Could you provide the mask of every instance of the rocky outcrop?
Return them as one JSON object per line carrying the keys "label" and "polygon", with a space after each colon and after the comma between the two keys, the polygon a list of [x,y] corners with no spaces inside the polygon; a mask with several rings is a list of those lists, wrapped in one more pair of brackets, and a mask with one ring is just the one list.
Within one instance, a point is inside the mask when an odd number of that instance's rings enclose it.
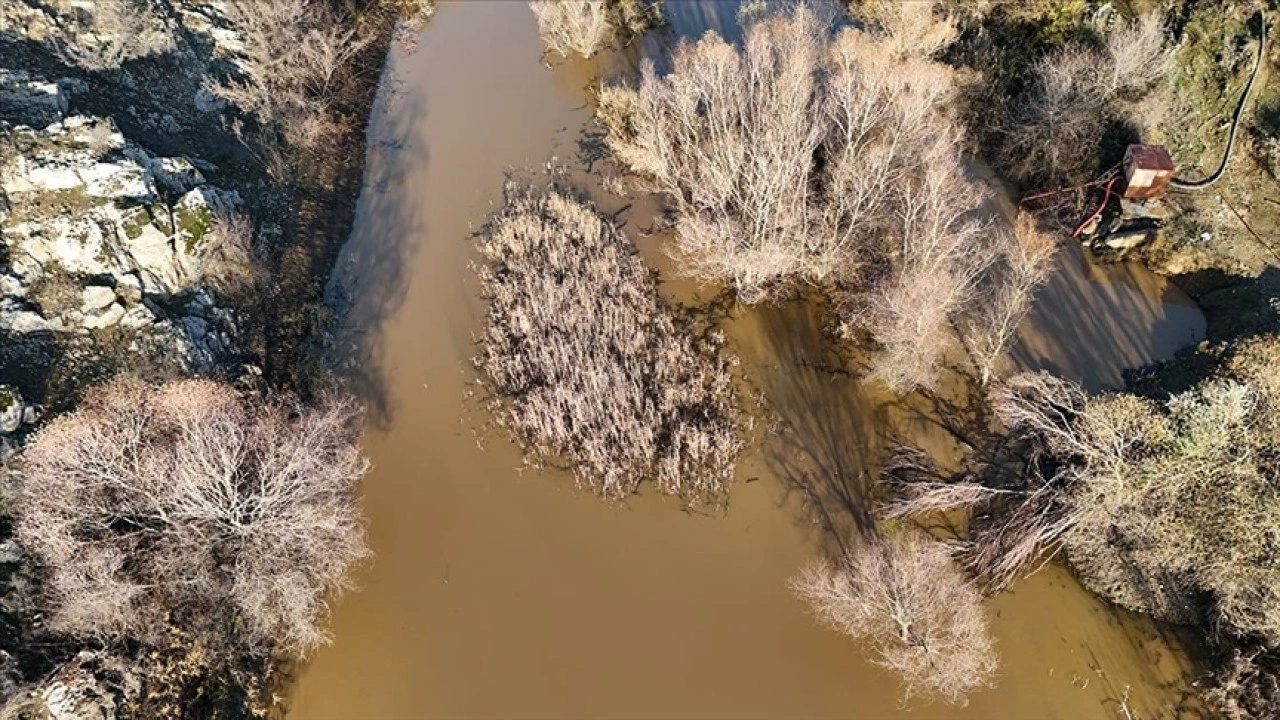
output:
{"label": "rocky outcrop", "polygon": [[9,385],[0,385],[0,436],[15,433],[24,425],[30,424],[36,421],[38,414],[37,408],[26,403],[18,389]]}
{"label": "rocky outcrop", "polygon": [[99,652],[81,652],[52,676],[19,701],[17,709],[21,716],[43,720],[111,720],[119,716],[122,708],[137,699],[142,690],[142,682],[135,672],[118,658]]}
{"label": "rocky outcrop", "polygon": [[[171,358],[187,372],[208,372],[234,348],[235,323],[231,313],[216,307],[210,287],[245,270],[243,224],[238,217],[241,201],[239,194],[209,184],[197,164],[183,157],[156,157],[126,139],[110,118],[63,115],[68,105],[64,89],[76,83],[33,78],[29,73],[0,72],[0,187],[4,188],[0,212],[0,330],[13,334],[41,333],[86,334],[116,329],[129,335],[131,350],[151,349]],[[40,127],[7,120],[51,121]]]}

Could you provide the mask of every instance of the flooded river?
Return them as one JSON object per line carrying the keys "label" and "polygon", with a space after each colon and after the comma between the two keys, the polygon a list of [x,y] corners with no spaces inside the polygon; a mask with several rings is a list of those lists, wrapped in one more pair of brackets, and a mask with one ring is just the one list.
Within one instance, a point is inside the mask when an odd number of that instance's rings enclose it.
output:
{"label": "flooded river", "polygon": [[[647,493],[619,507],[574,489],[566,472],[522,472],[519,451],[497,433],[480,431],[486,420],[467,396],[475,377],[469,362],[484,313],[471,270],[471,233],[500,200],[506,170],[539,166],[553,157],[577,163],[579,136],[590,121],[591,62],[544,67],[533,18],[524,2],[446,2],[414,42],[394,48],[370,126],[366,185],[337,282],[351,304],[352,371],[372,410],[365,446],[375,465],[363,488],[375,561],[359,578],[362,589],[344,598],[332,618],[334,641],[303,670],[289,701],[296,720],[364,718],[1120,718],[1125,696],[1135,718],[1177,717],[1188,688],[1189,666],[1179,646],[1147,621],[1111,610],[1080,588],[1066,571],[1051,566],[988,602],[1003,664],[997,688],[976,693],[965,709],[933,705],[901,710],[896,679],[867,661],[863,647],[817,625],[786,589],[786,579],[819,553],[825,536],[803,499],[829,492],[835,506],[864,487],[883,424],[903,422],[866,397],[857,381],[822,370],[821,320],[805,305],[734,311],[728,330],[747,376],[774,405],[786,429],[767,436],[744,462],[728,508],[703,515]],[[1165,356],[1203,331],[1203,318],[1162,282],[1136,268],[1092,268],[1068,253],[1061,272],[1019,340],[1017,360],[1083,378],[1096,387],[1119,384],[1119,369]],[[733,20],[732,6],[670,2],[682,33]]]}

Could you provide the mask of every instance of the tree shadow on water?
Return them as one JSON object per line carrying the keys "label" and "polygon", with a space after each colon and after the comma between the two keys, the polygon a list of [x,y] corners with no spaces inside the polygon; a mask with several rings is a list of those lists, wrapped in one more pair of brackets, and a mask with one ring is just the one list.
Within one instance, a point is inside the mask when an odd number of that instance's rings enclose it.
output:
{"label": "tree shadow on water", "polygon": [[383,357],[384,324],[401,308],[407,292],[407,270],[427,229],[421,198],[415,196],[408,175],[421,173],[429,158],[420,130],[427,112],[421,93],[398,93],[384,79],[384,87],[374,108],[375,116],[369,127],[365,173],[352,234],[339,257],[326,294],[334,328],[331,342],[324,352],[326,363],[334,368],[341,381],[365,406],[369,421],[381,428],[391,423],[393,410],[386,384]]}
{"label": "tree shadow on water", "polygon": [[768,469],[783,482],[787,497],[798,492],[822,532],[821,545],[828,550],[843,550],[849,538],[872,533],[879,449],[882,443],[883,408],[867,395],[858,379],[844,369],[826,337],[820,311],[801,301],[778,306],[757,308],[751,311],[759,327],[755,377],[766,407],[768,429],[762,453]]}

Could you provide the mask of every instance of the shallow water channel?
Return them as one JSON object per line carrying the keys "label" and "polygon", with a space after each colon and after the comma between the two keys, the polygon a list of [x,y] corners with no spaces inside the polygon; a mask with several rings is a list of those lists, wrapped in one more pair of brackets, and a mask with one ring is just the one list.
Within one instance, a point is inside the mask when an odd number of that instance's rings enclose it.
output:
{"label": "shallow water channel", "polygon": [[[302,671],[290,699],[292,718],[1119,718],[1125,698],[1134,718],[1198,717],[1186,706],[1192,670],[1176,638],[1147,621],[1109,608],[1085,592],[1065,570],[1051,566],[988,602],[1003,664],[997,688],[976,693],[965,709],[934,705],[901,710],[896,679],[868,662],[864,648],[815,624],[785,582],[830,540],[803,500],[830,498],[833,508],[865,486],[887,427],[915,423],[928,434],[928,413],[893,407],[868,396],[856,379],[827,372],[820,318],[806,305],[734,310],[726,325],[745,374],[781,417],[743,464],[727,508],[701,515],[647,493],[617,507],[575,489],[567,473],[521,471],[520,452],[497,433],[480,430],[487,420],[468,396],[475,378],[469,362],[484,311],[471,270],[471,233],[501,200],[505,171],[539,166],[553,157],[578,164],[579,138],[590,122],[589,89],[598,67],[620,59],[543,66],[534,20],[524,2],[443,2],[424,32],[393,49],[370,125],[367,174],[356,226],[334,282],[349,301],[351,370],[372,410],[365,446],[375,466],[363,490],[376,560],[359,577],[361,590],[342,599],[331,622],[334,641]],[[1020,337],[1014,357],[1025,366],[1050,368],[1099,388],[1120,384],[1120,370],[1166,356],[1204,333],[1203,317],[1181,294],[1136,266],[1093,267],[1071,250]],[[733,22],[732,5],[672,2],[673,30],[687,34]],[[660,263],[657,238],[638,239],[646,256]],[[676,280],[663,291],[682,293]]]}

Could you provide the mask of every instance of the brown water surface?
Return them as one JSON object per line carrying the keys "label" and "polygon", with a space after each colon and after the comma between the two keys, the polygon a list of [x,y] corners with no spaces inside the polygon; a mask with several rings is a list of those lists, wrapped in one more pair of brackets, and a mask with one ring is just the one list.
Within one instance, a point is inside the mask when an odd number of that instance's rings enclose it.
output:
{"label": "brown water surface", "polygon": [[[474,375],[468,363],[484,313],[472,273],[470,234],[500,200],[505,171],[577,156],[579,135],[590,119],[587,90],[594,71],[591,62],[543,67],[533,18],[524,2],[444,3],[411,51],[394,49],[370,126],[367,180],[353,237],[343,256],[337,288],[349,298],[353,369],[375,414],[364,445],[375,466],[363,488],[376,562],[359,577],[363,589],[342,599],[332,621],[335,642],[306,667],[293,693],[291,715],[299,720],[367,718],[1118,718],[1125,695],[1135,718],[1176,717],[1187,689],[1187,658],[1152,623],[1110,609],[1053,566],[988,602],[1003,662],[998,688],[976,693],[966,709],[932,705],[901,711],[896,680],[867,661],[865,648],[815,624],[784,583],[830,539],[801,502],[805,493],[829,493],[835,508],[865,492],[886,427],[912,422],[909,413],[887,410],[855,379],[822,369],[828,353],[814,309],[803,304],[735,311],[727,326],[746,375],[780,416],[743,467],[726,510],[697,515],[649,493],[614,508],[574,488],[564,472],[522,472],[519,451],[495,433],[476,433],[485,420],[466,396]],[[1021,338],[1018,359],[1103,384],[1118,384],[1120,368],[1162,357],[1194,336],[1198,315],[1169,298],[1171,291],[1137,268],[1097,270],[1069,257],[1078,267],[1059,276]],[[731,7],[676,2],[684,31],[733,18]]]}

